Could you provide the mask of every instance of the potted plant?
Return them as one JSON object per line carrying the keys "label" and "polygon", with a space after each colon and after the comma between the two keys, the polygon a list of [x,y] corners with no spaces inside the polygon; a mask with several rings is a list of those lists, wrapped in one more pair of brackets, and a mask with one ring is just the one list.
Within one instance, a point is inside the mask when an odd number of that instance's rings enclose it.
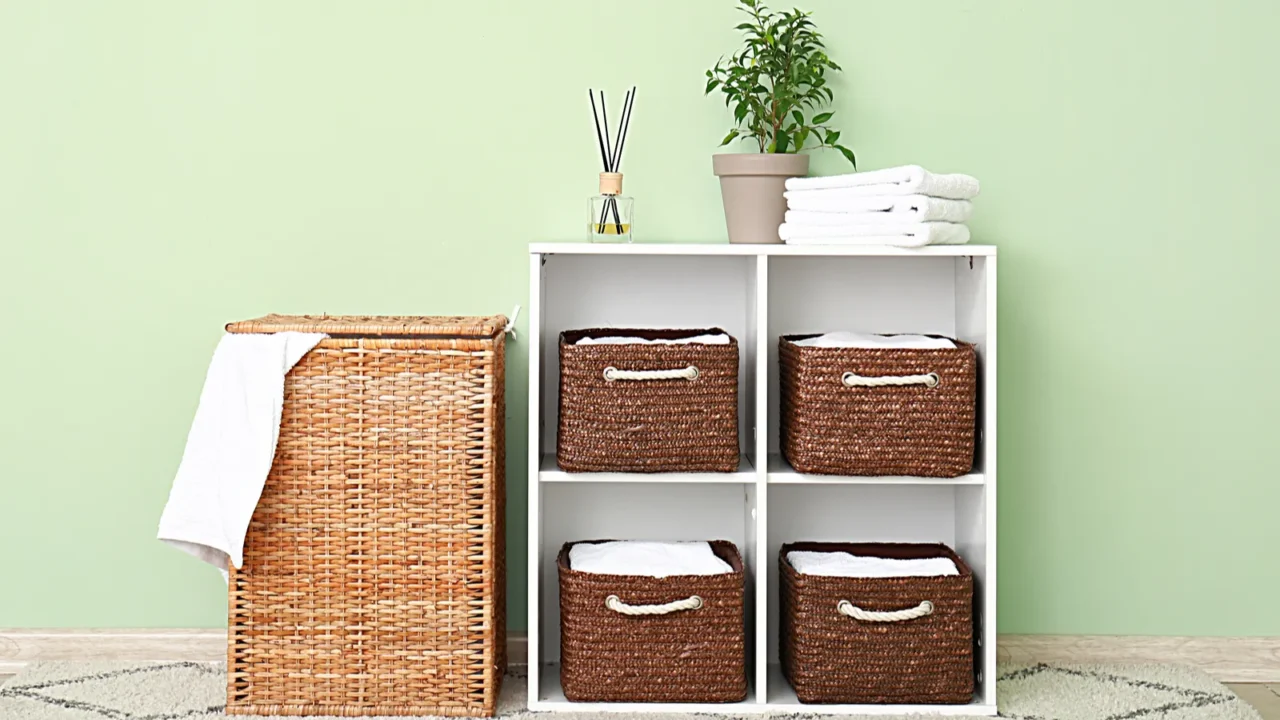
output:
{"label": "potted plant", "polygon": [[730,243],[779,243],[778,226],[784,221],[786,206],[783,195],[786,178],[808,175],[809,156],[800,153],[807,148],[831,148],[840,152],[856,168],[855,153],[839,143],[840,132],[828,125],[834,113],[828,109],[834,97],[826,82],[826,72],[842,69],[826,55],[821,33],[817,33],[809,13],[795,9],[789,12],[773,12],[759,0],[739,0],[739,9],[751,18],[736,27],[745,34],[743,49],[708,70],[704,95],[719,89],[724,94],[726,107],[732,107],[736,126],[722,140],[721,147],[740,139],[756,143],[759,153],[714,154],[713,168],[720,181]]}

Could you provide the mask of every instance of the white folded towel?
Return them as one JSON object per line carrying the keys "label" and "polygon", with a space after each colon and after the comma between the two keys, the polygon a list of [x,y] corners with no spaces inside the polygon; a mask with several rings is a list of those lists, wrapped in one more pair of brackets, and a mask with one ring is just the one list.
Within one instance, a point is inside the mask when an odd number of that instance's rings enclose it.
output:
{"label": "white folded towel", "polygon": [[798,573],[807,575],[841,577],[868,578],[947,576],[959,575],[958,569],[950,558],[898,559],[858,556],[843,552],[792,551],[787,554],[787,560]]}
{"label": "white folded towel", "polygon": [[730,344],[730,337],[726,334],[707,334],[684,338],[670,339],[649,339],[637,337],[613,336],[608,336],[596,338],[585,337],[577,341],[574,345],[590,345],[653,344],[673,345],[682,344]]}
{"label": "white folded towel", "polygon": [[242,566],[244,538],[274,459],[282,413],[285,376],[298,361],[327,336],[321,334],[286,332],[271,334],[227,334],[219,341],[209,368],[178,471],[159,524],[158,538],[226,572],[229,562],[238,568]]}
{"label": "white folded towel", "polygon": [[955,343],[946,338],[907,334],[893,335],[883,335],[845,331],[839,331],[795,341],[795,345],[805,347],[878,349],[882,348],[903,349],[955,349]]}
{"label": "white folded towel", "polygon": [[801,225],[831,225],[880,222],[885,223],[939,221],[963,223],[971,218],[974,204],[965,200],[950,200],[919,195],[862,197],[848,194],[845,189],[823,190],[789,191],[784,193],[789,209],[786,214],[786,222]]}
{"label": "white folded towel", "polygon": [[734,572],[730,565],[714,553],[708,542],[612,541],[603,543],[577,543],[570,548],[569,561],[571,569],[587,573],[642,576],[658,578],[680,575],[714,575]]}
{"label": "white folded towel", "polygon": [[963,200],[971,199],[979,194],[979,184],[977,178],[961,174],[934,174],[917,165],[909,165],[872,171],[821,177],[787,179],[785,185],[787,191],[814,190],[833,188],[847,188],[854,194],[866,196],[879,195],[904,195],[917,194],[935,197]]}
{"label": "white folded towel", "polygon": [[964,244],[970,240],[970,231],[966,225],[943,222],[925,222],[923,223],[865,224],[830,226],[805,226],[783,223],[779,228],[779,235],[787,244],[808,245],[836,245],[845,244],[868,245],[891,245],[903,247],[919,247],[942,244]]}

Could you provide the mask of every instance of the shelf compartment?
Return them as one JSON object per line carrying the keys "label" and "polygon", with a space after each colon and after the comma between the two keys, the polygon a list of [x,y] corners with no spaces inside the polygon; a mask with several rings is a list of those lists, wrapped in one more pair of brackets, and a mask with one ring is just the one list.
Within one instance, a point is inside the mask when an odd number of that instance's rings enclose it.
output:
{"label": "shelf compartment", "polygon": [[648,473],[604,472],[572,473],[561,470],[553,453],[542,454],[539,473],[539,481],[545,483],[704,483],[735,484],[754,483],[758,480],[756,471],[745,454],[741,456],[738,471],[730,473],[693,472],[689,473]]}
{"label": "shelf compartment", "polygon": [[538,602],[542,610],[537,620],[537,656],[529,659],[544,664],[558,662],[560,645],[559,579],[556,558],[565,542],[605,539],[671,541],[728,540],[742,553],[747,574],[746,622],[750,624],[754,614],[754,594],[756,484],[640,482],[615,483],[585,482],[544,482],[535,489],[542,508],[541,545],[538,549]]}
{"label": "shelf compartment", "polygon": [[[975,653],[981,658],[977,680],[978,696],[994,704],[994,683],[982,682],[994,669],[994,635],[988,624],[995,597],[985,594],[993,577],[987,558],[990,523],[985,507],[986,485],[902,484],[777,484],[769,488],[767,539],[759,573],[767,588],[762,604],[765,608],[767,647],[764,662],[777,664],[780,619],[778,554],[783,543],[801,541],[944,543],[962,556],[973,571],[975,590]],[[781,673],[770,675],[766,682],[766,697],[772,709],[782,687],[798,707],[815,707],[799,704]],[[979,714],[986,704],[963,706],[968,714]],[[899,712],[939,712],[935,710],[903,710]],[[870,712],[859,707],[857,712]]]}
{"label": "shelf compartment", "polygon": [[779,453],[771,453],[768,458],[768,482],[772,484],[856,485],[941,485],[946,486],[969,485],[983,485],[986,477],[980,471],[953,478],[906,476],[851,476],[817,475],[800,473],[790,466]]}
{"label": "shelf compartment", "polygon": [[651,255],[630,257],[585,254],[542,256],[539,271],[543,294],[538,332],[541,347],[540,453],[555,453],[557,446],[560,380],[559,339],[563,331],[593,328],[721,328],[738,341],[738,432],[740,453],[747,452],[754,413],[754,394],[746,390],[756,376],[754,356],[748,349],[755,341],[755,316],[748,299],[754,296],[757,276],[754,258],[735,256],[668,257]]}

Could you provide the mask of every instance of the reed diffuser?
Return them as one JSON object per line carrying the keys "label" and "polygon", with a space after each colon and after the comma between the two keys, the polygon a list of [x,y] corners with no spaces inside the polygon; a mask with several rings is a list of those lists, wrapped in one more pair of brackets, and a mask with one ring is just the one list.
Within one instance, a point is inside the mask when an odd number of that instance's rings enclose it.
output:
{"label": "reed diffuser", "polygon": [[622,195],[623,174],[619,170],[637,90],[634,86],[625,96],[622,113],[619,118],[617,132],[610,136],[604,92],[600,91],[600,100],[598,109],[594,90],[588,90],[603,167],[599,177],[599,195],[591,198],[589,204],[588,239],[593,242],[632,242],[633,199]]}

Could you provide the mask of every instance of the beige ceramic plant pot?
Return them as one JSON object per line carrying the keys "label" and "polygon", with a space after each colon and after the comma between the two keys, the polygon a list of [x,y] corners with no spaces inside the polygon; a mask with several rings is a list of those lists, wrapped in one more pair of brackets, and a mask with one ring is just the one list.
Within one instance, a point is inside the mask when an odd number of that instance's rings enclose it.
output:
{"label": "beige ceramic plant pot", "polygon": [[743,153],[743,154],[713,154],[713,170],[720,180],[728,233],[730,243],[747,244],[781,243],[777,229],[784,219],[786,208],[784,194],[786,178],[807,176],[810,156],[802,154]]}

